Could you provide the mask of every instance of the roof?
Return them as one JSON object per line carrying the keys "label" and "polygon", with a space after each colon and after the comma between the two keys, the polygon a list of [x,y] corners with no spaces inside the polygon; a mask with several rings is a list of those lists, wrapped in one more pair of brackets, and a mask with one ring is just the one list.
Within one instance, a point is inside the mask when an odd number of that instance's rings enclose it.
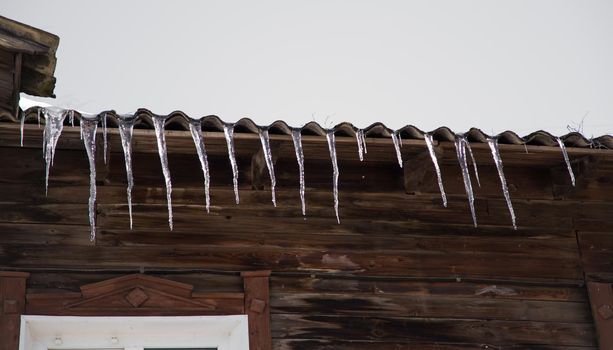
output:
{"label": "roof", "polygon": [[21,53],[23,56],[20,90],[29,94],[44,97],[55,97],[53,92],[55,87],[56,79],[54,75],[56,64],[56,51],[59,44],[59,37],[55,35],[13,20],[0,16],[0,47],[6,51]]}
{"label": "roof", "polygon": [[[443,126],[429,132],[424,131],[413,125],[407,125],[396,130],[390,129],[381,122],[376,122],[365,128],[359,128],[348,122],[343,122],[331,128],[327,129],[315,122],[310,122],[299,128],[303,135],[325,135],[328,129],[333,129],[336,136],[355,137],[356,133],[361,129],[368,138],[391,138],[393,133],[397,133],[404,140],[423,140],[425,134],[431,134],[435,140],[453,142],[458,134],[463,134],[469,142],[486,143],[488,138],[493,137],[497,138],[499,144],[545,146],[558,147],[557,136],[542,130],[536,131],[522,137],[512,131],[506,131],[496,135],[489,135],[477,128],[472,128],[465,132],[454,131],[447,127]],[[223,132],[223,124],[234,124],[235,133],[246,133],[257,134],[260,128],[267,128],[270,134],[285,135],[290,136],[293,127],[282,121],[276,121],[269,125],[261,126],[248,118],[243,118],[234,123],[228,122],[214,115],[209,115],[195,119],[201,121],[203,131],[212,131]],[[613,149],[613,135],[604,135],[593,138],[588,138],[578,132],[569,132],[568,134],[560,136],[566,147],[583,148]],[[194,119],[179,110],[163,116],[166,120],[166,130],[176,130],[189,131],[189,122]],[[160,116],[147,109],[139,109],[134,113],[136,129],[154,129],[152,117]],[[109,117],[107,123],[108,127],[117,127],[117,118],[123,118],[114,111],[106,111],[99,114],[105,114]],[[26,110],[26,123],[37,123],[37,115],[38,107],[31,107]],[[19,122],[11,115],[0,115],[0,121]],[[69,125],[68,117],[64,124]],[[80,113],[74,112],[78,119]]]}

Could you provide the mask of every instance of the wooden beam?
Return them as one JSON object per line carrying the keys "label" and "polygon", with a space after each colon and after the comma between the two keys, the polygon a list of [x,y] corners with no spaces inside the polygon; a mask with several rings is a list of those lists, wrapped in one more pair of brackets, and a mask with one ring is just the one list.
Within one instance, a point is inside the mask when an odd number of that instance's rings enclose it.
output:
{"label": "wooden beam", "polygon": [[19,118],[19,103],[21,86],[22,62],[22,54],[23,53],[19,52],[15,54],[14,75],[13,89],[14,97],[13,95],[14,107],[14,114],[16,118]]}
{"label": "wooden beam", "polygon": [[609,283],[588,282],[588,290],[592,312],[598,335],[599,348],[602,350],[613,350],[613,285]]}
{"label": "wooden beam", "polygon": [[270,324],[269,281],[270,271],[250,271],[241,273],[243,279],[245,298],[245,311],[248,316],[249,330],[249,341],[251,350],[272,350],[272,345],[271,328]]}
{"label": "wooden beam", "polygon": [[19,335],[21,316],[25,310],[25,300],[26,280],[29,276],[29,273],[15,272],[0,272],[0,350],[17,350],[19,345]]}

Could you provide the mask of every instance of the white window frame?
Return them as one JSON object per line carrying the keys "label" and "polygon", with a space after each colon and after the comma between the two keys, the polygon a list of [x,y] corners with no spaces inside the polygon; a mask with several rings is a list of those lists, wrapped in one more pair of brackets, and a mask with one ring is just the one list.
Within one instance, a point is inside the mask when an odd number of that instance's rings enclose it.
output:
{"label": "white window frame", "polygon": [[249,350],[248,320],[247,315],[213,316],[154,316],[132,317],[48,316],[22,315],[21,320],[20,345],[19,350],[105,349],[141,350],[145,348],[216,348],[220,350]]}

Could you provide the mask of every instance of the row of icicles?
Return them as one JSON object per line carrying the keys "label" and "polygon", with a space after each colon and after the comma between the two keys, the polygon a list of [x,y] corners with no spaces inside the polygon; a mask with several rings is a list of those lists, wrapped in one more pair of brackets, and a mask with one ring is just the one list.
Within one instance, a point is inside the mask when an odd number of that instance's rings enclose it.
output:
{"label": "row of icicles", "polygon": [[[95,240],[95,218],[94,211],[96,199],[96,170],[95,161],[97,128],[100,122],[103,128],[104,160],[106,164],[107,144],[107,114],[89,115],[81,113],[80,132],[88,157],[90,173],[89,220],[91,231],[90,240]],[[75,111],[53,107],[39,108],[37,114],[39,125],[42,113],[45,120],[43,136],[43,156],[46,162],[45,177],[45,188],[47,194],[50,167],[52,167],[57,143],[62,131],[65,118],[69,117],[70,123],[74,126]],[[480,188],[480,182],[476,163],[469,143],[464,135],[458,133],[454,142],[458,161],[460,166],[474,226],[478,226],[475,212],[473,187],[467,159],[468,154],[473,165],[475,178]],[[136,115],[119,115],[117,122],[124,154],[127,179],[127,198],[131,230],[133,225],[132,214],[132,190],[134,185],[131,156],[132,152],[131,147],[134,126],[136,119]],[[168,162],[164,129],[166,116],[152,116],[166,189],[169,229],[173,230],[173,219],[171,198],[172,186]],[[205,203],[207,214],[210,209],[210,179],[207,155],[201,130],[201,121],[192,119],[189,123],[190,132],[193,139],[204,177]],[[487,141],[497,170],[514,229],[517,229],[515,213],[511,201],[496,137],[489,137]],[[306,216],[305,195],[304,164],[301,129],[292,127],[291,134],[299,169],[300,194],[302,214]],[[330,129],[325,132],[333,170],[333,188],[334,206],[337,222],[340,224],[338,192],[339,169],[337,161],[334,129]],[[228,155],[233,175],[233,184],[236,204],[239,204],[238,179],[238,170],[234,147],[234,124],[224,122],[223,129],[227,145]],[[272,203],[276,207],[275,187],[276,183],[273,159],[270,146],[268,128],[259,127],[259,135],[271,183]],[[439,164],[434,148],[432,134],[425,133],[424,140],[436,172],[443,206],[447,207],[447,200],[444,188]],[[359,158],[362,162],[367,151],[364,129],[359,129],[355,132]],[[398,131],[394,131],[391,135],[399,166],[403,167],[401,150],[402,142]],[[573,187],[575,180],[566,148],[562,140],[558,136],[557,141],[562,152]],[[23,144],[25,114],[21,116],[21,147]]]}

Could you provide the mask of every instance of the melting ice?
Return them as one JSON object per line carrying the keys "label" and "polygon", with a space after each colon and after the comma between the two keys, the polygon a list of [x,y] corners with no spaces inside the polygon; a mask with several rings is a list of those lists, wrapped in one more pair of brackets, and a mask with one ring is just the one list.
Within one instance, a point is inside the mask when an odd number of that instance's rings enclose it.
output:
{"label": "melting ice", "polygon": [[403,166],[403,163],[402,156],[400,148],[399,137],[398,131],[394,131],[391,135],[397,158],[400,168],[404,167]]}
{"label": "melting ice", "polygon": [[259,135],[265,160],[269,173],[271,184],[272,203],[276,208],[276,199],[275,192],[276,182],[274,168],[274,164],[271,151],[269,138],[269,134],[268,130],[264,128],[259,128]]}
{"label": "melting ice", "polygon": [[575,178],[569,158],[567,150],[564,143],[559,136],[556,139],[560,148],[562,151],[563,155],[571,181],[572,185],[575,186]]}
{"label": "melting ice", "polygon": [[498,173],[501,183],[503,193],[511,216],[513,228],[517,229],[516,223],[516,219],[513,207],[511,201],[509,192],[505,176],[503,170],[503,166],[498,145],[498,140],[492,137],[487,139],[487,141],[491,151]]}
{"label": "melting ice", "polygon": [[88,116],[82,115],[80,122],[80,128],[83,136],[83,140],[86,151],[88,157],[90,174],[90,190],[88,206],[89,210],[90,236],[90,240],[94,242],[96,235],[95,213],[96,191],[96,164],[95,160],[96,146],[96,134],[98,122],[95,115]]}
{"label": "melting ice", "polygon": [[235,197],[236,204],[239,204],[240,198],[239,200],[238,179],[238,175],[239,175],[238,171],[237,162],[235,156],[234,141],[233,137],[234,131],[234,124],[225,124],[224,122],[223,128],[228,150],[228,156],[231,164],[233,175],[233,182]]}
{"label": "melting ice", "polygon": [[299,189],[301,202],[302,214],[304,216],[306,215],[305,196],[305,187],[304,164],[304,156],[302,146],[301,129],[292,129],[292,138],[294,146],[295,152],[296,157],[299,169],[299,175],[300,187]]}
{"label": "melting ice", "polygon": [[477,227],[477,223],[475,210],[474,203],[474,196],[471,179],[468,168],[466,153],[466,147],[467,141],[463,136],[457,135],[454,143],[455,143],[456,152],[458,160],[461,170],[466,193],[468,198],[470,208],[473,221],[474,227]]}
{"label": "melting ice", "polygon": [[167,196],[168,216],[169,227],[172,232],[173,229],[173,219],[171,198],[172,188],[170,173],[167,156],[167,152],[165,136],[164,130],[165,126],[166,116],[153,116],[152,120],[154,125],[157,142],[158,150],[159,155],[161,163],[163,175],[165,179],[166,191]]}
{"label": "melting ice", "polygon": [[365,155],[367,153],[365,137],[363,129],[360,129],[355,132],[357,147],[358,145],[358,153],[360,161],[363,161],[364,157],[364,153]]}
{"label": "melting ice", "polygon": [[67,114],[66,110],[58,108],[51,107],[44,109],[45,119],[45,127],[43,133],[43,155],[46,163],[45,178],[45,191],[48,192],[48,182],[50,169],[53,165],[56,146],[63,129],[63,123]]}
{"label": "melting ice", "polygon": [[210,211],[210,177],[208,160],[203,137],[202,134],[202,126],[200,120],[192,120],[189,124],[191,134],[194,142],[201,166],[204,178],[205,198],[205,204],[207,213],[211,212]]}
{"label": "melting ice", "polygon": [[119,130],[124,156],[127,180],[127,196],[130,224],[130,230],[133,226],[132,209],[132,191],[134,183],[133,179],[132,162],[131,156],[132,152],[131,146],[133,133],[133,129],[135,121],[134,117],[130,115],[121,115],[118,119]]}
{"label": "melting ice", "polygon": [[433,145],[433,138],[431,134],[426,133],[424,136],[425,141],[432,161],[436,171],[438,183],[444,207],[447,207],[447,200],[443,184],[441,172],[439,165],[438,160],[435,153]]}
{"label": "melting ice", "polygon": [[339,210],[338,187],[339,171],[337,160],[335,140],[334,130],[327,130],[326,137],[327,141],[333,169],[333,185],[334,207],[337,221],[340,225]]}
{"label": "melting ice", "polygon": [[479,187],[481,187],[480,182],[478,171],[477,164],[474,157],[470,144],[466,138],[467,137],[463,137],[465,146],[468,150],[474,169],[475,177],[477,181]]}

